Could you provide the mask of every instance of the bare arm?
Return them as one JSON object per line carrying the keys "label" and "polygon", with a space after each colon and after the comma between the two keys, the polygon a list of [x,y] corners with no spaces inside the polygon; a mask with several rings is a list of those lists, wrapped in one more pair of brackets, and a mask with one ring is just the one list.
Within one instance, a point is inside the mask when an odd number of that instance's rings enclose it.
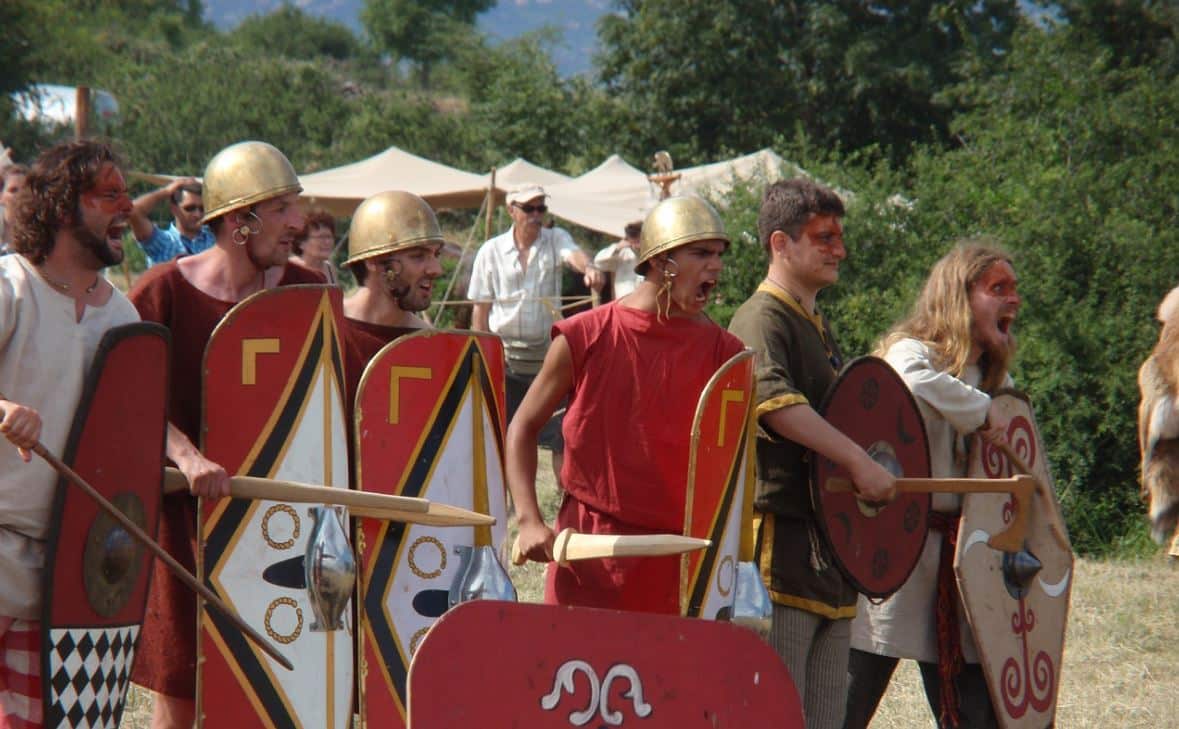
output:
{"label": "bare arm", "polygon": [[489,316],[491,304],[488,302],[474,302],[473,305],[471,326],[473,330],[478,331],[490,332],[489,323]]}
{"label": "bare arm", "polygon": [[807,404],[797,404],[774,410],[762,416],[761,423],[783,437],[800,444],[826,457],[847,469],[859,495],[873,502],[887,501],[893,499],[895,488],[895,478],[886,470],[870,458],[864,449],[830,424]]}
{"label": "bare arm", "polygon": [[184,185],[196,182],[195,178],[177,178],[167,185],[137,197],[133,202],[130,224],[137,242],[142,242],[148,239],[153,233],[154,225],[149,218],[150,213],[158,203],[171,197],[174,192]]}
{"label": "bare arm", "polygon": [[580,273],[584,274],[584,279],[585,285],[595,291],[600,291],[604,284],[604,278],[600,269],[595,265],[584,251],[579,248],[570,253],[566,261],[571,268]]}
{"label": "bare arm", "polygon": [[230,488],[229,477],[224,468],[204,457],[183,432],[169,422],[166,435],[165,454],[173,461],[188,480],[190,492],[195,496],[202,496],[208,498],[219,498],[229,495]]}
{"label": "bare arm", "polygon": [[561,400],[572,388],[572,358],[568,344],[563,336],[558,336],[549,348],[541,369],[514,415],[507,433],[506,475],[518,518],[519,528],[518,544],[526,558],[538,561],[550,561],[555,534],[545,523],[540,511],[536,494],[537,449],[539,433],[551,417]]}

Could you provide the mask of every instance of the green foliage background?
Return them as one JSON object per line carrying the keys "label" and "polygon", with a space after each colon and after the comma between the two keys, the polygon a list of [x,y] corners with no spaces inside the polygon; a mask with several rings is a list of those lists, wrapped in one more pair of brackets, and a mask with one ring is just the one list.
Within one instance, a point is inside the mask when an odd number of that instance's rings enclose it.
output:
{"label": "green foliage background", "polygon": [[[109,90],[121,103],[121,118],[109,132],[135,169],[197,174],[216,150],[241,139],[262,138],[282,148],[300,171],[325,168],[373,154],[391,145],[465,169],[484,170],[518,157],[571,174],[585,172],[613,152],[639,164],[658,148],[671,149],[679,165],[704,163],[769,146],[828,184],[853,193],[845,223],[849,254],[841,281],[819,299],[850,355],[864,354],[912,301],[931,264],[961,237],[985,234],[999,238],[1015,255],[1023,299],[1015,380],[1032,395],[1075,544],[1084,553],[1148,551],[1136,482],[1135,371],[1158,335],[1153,307],[1177,279],[1179,195],[1179,5],[1142,0],[1063,0],[1030,17],[1009,0],[777,2],[619,0],[598,27],[602,50],[594,77],[560,78],[549,54],[556,36],[545,31],[494,46],[470,25],[485,0],[368,0],[362,36],[289,5],[224,33],[204,24],[199,0],[7,0],[0,5],[0,134],[22,162],[66,130],[48,129],[16,118],[8,93],[32,83],[85,84]],[[734,240],[714,317],[723,323],[763,277],[765,261],[754,224],[763,181],[754,180],[716,200]],[[396,17],[430,17],[429,33],[409,38]],[[474,210],[444,216],[460,239],[475,225]]]}

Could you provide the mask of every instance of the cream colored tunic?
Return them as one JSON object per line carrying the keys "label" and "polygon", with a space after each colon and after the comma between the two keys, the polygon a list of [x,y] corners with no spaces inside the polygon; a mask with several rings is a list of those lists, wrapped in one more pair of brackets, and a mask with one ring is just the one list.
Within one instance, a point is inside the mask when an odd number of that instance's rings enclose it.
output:
{"label": "cream colored tunic", "polygon": [[[62,455],[87,372],[103,333],[113,326],[140,320],[136,311],[123,294],[115,290],[106,306],[86,308],[81,322],[76,321],[74,300],[49,286],[21,254],[0,257],[0,391],[8,399],[38,410],[42,420],[41,442],[54,454]],[[9,442],[0,438],[0,615],[28,620],[39,618],[44,543],[57,476],[49,466],[36,456],[26,465]]]}
{"label": "cream colored tunic", "polygon": [[[884,357],[904,380],[914,395],[925,424],[930,450],[932,476],[937,477],[960,477],[966,474],[965,436],[978,429],[986,419],[991,397],[976,387],[982,377],[978,367],[971,366],[960,379],[934,368],[927,345],[913,339],[904,339],[891,346]],[[931,529],[916,567],[902,588],[887,600],[875,606],[861,595],[856,618],[853,622],[851,644],[856,649],[876,654],[936,663],[937,647],[934,611],[942,534]],[[978,663],[978,655],[959,599],[957,607],[963,652],[967,662]],[[961,511],[961,495],[935,494],[932,501],[934,510],[951,513]]]}

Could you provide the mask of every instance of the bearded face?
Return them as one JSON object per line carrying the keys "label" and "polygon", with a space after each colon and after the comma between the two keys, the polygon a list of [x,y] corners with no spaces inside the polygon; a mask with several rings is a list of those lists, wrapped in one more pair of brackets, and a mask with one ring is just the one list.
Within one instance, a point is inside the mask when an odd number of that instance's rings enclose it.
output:
{"label": "bearded face", "polygon": [[[1011,264],[1006,261],[998,261],[985,270],[969,291],[969,299],[972,315],[971,335],[973,345],[987,364],[988,381],[992,379],[992,374],[1001,379],[1006,372],[1015,350],[1015,341],[1013,325],[1021,305],[1021,299],[1017,291],[1018,280]],[[999,383],[987,383],[995,386]]]}
{"label": "bearded face", "polygon": [[82,193],[79,202],[79,214],[77,220],[70,228],[72,235],[84,249],[91,253],[102,267],[118,264],[123,260],[123,236],[127,228],[132,206],[123,176],[116,166],[108,162],[100,169],[94,186]]}
{"label": "bearded face", "polygon": [[382,262],[384,271],[383,279],[386,291],[397,301],[399,307],[404,311],[412,312],[423,311],[430,306],[432,300],[433,282],[443,274],[439,258],[441,245],[435,244],[415,247],[394,253]]}

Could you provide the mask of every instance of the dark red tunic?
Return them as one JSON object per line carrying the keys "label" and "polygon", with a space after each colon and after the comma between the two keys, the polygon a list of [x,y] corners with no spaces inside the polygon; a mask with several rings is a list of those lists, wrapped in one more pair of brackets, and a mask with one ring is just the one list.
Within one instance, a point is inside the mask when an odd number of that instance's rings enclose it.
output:
{"label": "dark red tunic", "polygon": [[[563,425],[566,452],[561,476],[567,495],[557,519],[557,530],[570,526],[584,533],[618,534],[683,533],[691,426],[699,396],[716,370],[744,347],[738,339],[712,322],[674,317],[659,322],[657,315],[612,303],[554,324],[553,337],[564,336],[572,355],[574,387]],[[674,614],[679,613],[679,557],[590,560],[572,563],[571,568],[549,566],[545,602]]]}
{"label": "dark red tunic", "polygon": [[[151,267],[138,281],[128,296],[144,320],[162,324],[170,329],[172,340],[170,378],[169,420],[199,447],[202,394],[201,370],[204,351],[216,325],[235,304],[213,298],[193,286],[181,274],[175,261]],[[192,700],[195,695],[197,619],[195,594],[158,562],[154,563],[146,614],[138,645],[132,680],[161,694]],[[182,565],[195,575],[197,499],[184,493],[165,495],[158,534],[159,543]],[[279,285],[324,283],[323,276],[296,265],[287,265]]]}

